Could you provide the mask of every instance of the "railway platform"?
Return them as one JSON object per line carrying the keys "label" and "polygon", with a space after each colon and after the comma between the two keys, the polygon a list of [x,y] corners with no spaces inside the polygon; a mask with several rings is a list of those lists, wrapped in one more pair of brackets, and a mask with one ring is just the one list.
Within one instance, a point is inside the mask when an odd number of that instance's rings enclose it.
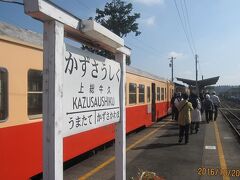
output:
{"label": "railway platform", "polygon": [[[130,134],[127,138],[127,179],[137,179],[141,173],[146,171],[156,173],[156,175],[163,179],[170,180],[217,180],[222,179],[226,180],[231,179],[240,179],[240,145],[238,139],[235,135],[230,126],[220,113],[217,121],[212,121],[208,124],[204,121],[205,117],[203,115],[203,121],[200,126],[200,131],[196,134],[191,134],[189,140],[189,144],[178,144],[178,127],[176,122],[167,117],[151,126],[139,132]],[[64,171],[64,179],[67,180],[83,179],[100,180],[113,180],[115,171],[114,166],[114,145],[104,150],[99,151],[93,156]]]}

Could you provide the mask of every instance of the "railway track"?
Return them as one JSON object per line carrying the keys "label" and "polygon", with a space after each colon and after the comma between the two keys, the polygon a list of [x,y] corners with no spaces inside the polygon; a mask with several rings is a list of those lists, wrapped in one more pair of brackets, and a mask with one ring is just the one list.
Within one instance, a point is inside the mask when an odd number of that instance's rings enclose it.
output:
{"label": "railway track", "polygon": [[233,102],[223,101],[222,100],[221,107],[220,106],[219,110],[225,118],[229,123],[234,130],[240,139],[240,108],[239,104],[234,104]]}

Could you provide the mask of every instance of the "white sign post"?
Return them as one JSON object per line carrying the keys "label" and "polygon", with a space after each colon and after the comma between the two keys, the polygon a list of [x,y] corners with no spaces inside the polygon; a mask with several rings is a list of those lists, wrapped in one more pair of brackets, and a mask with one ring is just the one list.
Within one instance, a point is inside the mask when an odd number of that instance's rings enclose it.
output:
{"label": "white sign post", "polygon": [[[43,75],[43,128],[44,132],[43,143],[44,164],[43,169],[43,179],[62,179],[63,175],[63,150],[62,127],[62,121],[63,87],[63,75],[62,71],[63,67],[63,44],[64,46],[63,35],[64,29],[63,24],[53,20],[54,21],[44,22],[44,40],[43,44],[44,48]],[[55,165],[52,165],[54,161]]]}
{"label": "white sign post", "polygon": [[125,92],[126,66],[126,55],[122,53],[117,53],[115,57],[116,61],[117,61],[121,64],[121,68],[122,72],[121,75],[120,90],[121,88],[120,95],[120,105],[121,117],[120,122],[116,124],[115,137],[115,154],[116,158],[115,163],[115,179],[118,180],[125,180],[126,178],[126,121],[125,102]]}
{"label": "white sign post", "polygon": [[[24,0],[25,13],[44,22],[44,33],[43,86],[43,145],[44,159],[43,178],[47,180],[63,180],[63,137],[107,125],[112,123],[116,123],[115,152],[116,157],[115,176],[116,180],[126,180],[126,126],[125,103],[125,71],[126,73],[125,61],[126,55],[130,55],[130,50],[124,47],[124,40],[99,24],[91,20],[81,20],[58,7],[49,1],[39,0]],[[64,35],[77,41],[101,48],[115,53],[115,58],[117,62],[68,46],[64,50]]]}

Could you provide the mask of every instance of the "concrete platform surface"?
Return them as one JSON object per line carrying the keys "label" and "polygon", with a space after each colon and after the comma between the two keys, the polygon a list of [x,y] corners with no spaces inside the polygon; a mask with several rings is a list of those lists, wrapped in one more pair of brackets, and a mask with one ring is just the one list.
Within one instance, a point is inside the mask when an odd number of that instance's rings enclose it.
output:
{"label": "concrete platform surface", "polygon": [[[178,126],[176,122],[166,118],[147,128],[137,133],[130,134],[127,138],[127,179],[132,179],[137,180],[141,172],[146,171],[154,172],[163,179],[170,180],[217,180],[222,179],[226,180],[231,179],[240,179],[240,144],[229,125],[220,114],[216,122],[210,122],[208,125],[204,120],[200,126],[200,131],[196,134],[191,134],[189,140],[189,144],[178,144]],[[74,166],[64,171],[64,180],[86,179],[95,180],[115,180],[114,155],[114,145],[104,150]]]}

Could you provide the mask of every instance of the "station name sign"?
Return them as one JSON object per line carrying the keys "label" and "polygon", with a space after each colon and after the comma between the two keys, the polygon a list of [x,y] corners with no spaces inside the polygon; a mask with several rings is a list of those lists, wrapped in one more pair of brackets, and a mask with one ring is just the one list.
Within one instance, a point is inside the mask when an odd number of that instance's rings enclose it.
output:
{"label": "station name sign", "polygon": [[120,64],[117,62],[75,47],[66,44],[64,62],[63,99],[63,135],[64,137],[114,123],[120,121],[120,111],[119,104],[121,72]]}

